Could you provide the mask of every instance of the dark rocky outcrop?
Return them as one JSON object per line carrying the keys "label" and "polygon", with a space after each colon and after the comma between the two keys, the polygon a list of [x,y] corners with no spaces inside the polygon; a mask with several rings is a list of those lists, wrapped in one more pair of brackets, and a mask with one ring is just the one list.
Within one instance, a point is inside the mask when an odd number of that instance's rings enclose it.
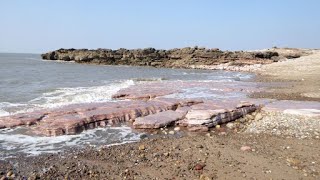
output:
{"label": "dark rocky outcrop", "polygon": [[279,59],[279,54],[274,51],[248,52],[238,51],[230,52],[232,51],[222,51],[216,48],[214,49],[210,49],[194,47],[193,48],[188,47],[184,48],[179,48],[167,50],[158,50],[153,48],[135,49],[130,50],[121,48],[117,50],[105,49],[87,50],[89,49],[61,49],[43,54],[41,55],[43,59],[52,60],[74,61],[78,63],[89,63],[111,65],[121,65],[144,66],[163,67],[190,68],[190,66],[199,65],[216,65],[228,63],[234,64],[238,66],[257,64],[267,64]]}

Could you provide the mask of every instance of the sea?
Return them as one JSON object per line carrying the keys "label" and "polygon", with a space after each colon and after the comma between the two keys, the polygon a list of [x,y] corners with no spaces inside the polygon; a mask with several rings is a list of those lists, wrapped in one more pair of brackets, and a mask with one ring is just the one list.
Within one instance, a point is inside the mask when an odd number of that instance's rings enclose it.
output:
{"label": "sea", "polygon": [[[116,101],[110,97],[120,90],[134,85],[140,83],[154,81],[187,81],[224,82],[245,81],[250,79],[255,75],[247,73],[206,70],[174,69],[146,67],[116,66],[84,64],[80,64],[72,62],[42,60],[39,54],[28,54],[0,53],[0,117],[42,109],[54,108],[72,104],[83,103]],[[4,129],[0,130],[0,158],[5,158],[14,156],[18,153],[23,153],[27,155],[37,155],[43,153],[53,153],[60,152],[67,148],[73,147],[94,146],[105,146],[133,142],[138,141],[141,136],[141,132],[136,132],[129,127],[124,125],[119,125],[121,126],[100,128],[85,131],[77,135],[67,135],[55,137],[35,136],[26,134],[23,127],[11,129]],[[192,95],[192,91],[187,94]],[[195,93],[199,93],[198,89]]]}

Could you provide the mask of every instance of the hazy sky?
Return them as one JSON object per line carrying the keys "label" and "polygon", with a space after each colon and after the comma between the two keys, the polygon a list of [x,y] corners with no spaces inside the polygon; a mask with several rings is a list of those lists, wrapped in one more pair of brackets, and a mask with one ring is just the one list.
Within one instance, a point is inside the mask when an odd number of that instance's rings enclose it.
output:
{"label": "hazy sky", "polygon": [[320,0],[314,0],[156,0],[45,0],[0,0],[0,52],[28,52],[39,53],[60,48],[109,48],[116,49],[121,47],[128,48],[137,48],[152,47],[166,49],[177,47],[193,46],[197,45],[212,48],[216,47],[226,50],[242,50],[268,48],[273,46],[290,47],[320,48]]}

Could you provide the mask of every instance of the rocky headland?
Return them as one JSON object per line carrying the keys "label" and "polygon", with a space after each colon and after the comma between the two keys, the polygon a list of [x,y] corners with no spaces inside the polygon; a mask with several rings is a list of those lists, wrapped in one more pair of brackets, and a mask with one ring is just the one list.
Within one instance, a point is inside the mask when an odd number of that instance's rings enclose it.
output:
{"label": "rocky headland", "polygon": [[86,49],[61,49],[43,54],[41,55],[43,59],[51,60],[74,61],[78,63],[89,63],[109,65],[120,65],[143,66],[174,68],[192,68],[215,69],[220,69],[237,70],[233,67],[241,67],[259,64],[269,64],[285,58],[295,58],[299,57],[303,54],[296,51],[288,53],[279,53],[279,49],[275,48],[261,51],[223,51],[216,48],[212,49],[193,47],[187,47],[185,48],[179,48],[167,50],[158,50],[153,48],[137,49],[133,49],[131,50],[122,48],[117,50],[105,49],[90,50]]}

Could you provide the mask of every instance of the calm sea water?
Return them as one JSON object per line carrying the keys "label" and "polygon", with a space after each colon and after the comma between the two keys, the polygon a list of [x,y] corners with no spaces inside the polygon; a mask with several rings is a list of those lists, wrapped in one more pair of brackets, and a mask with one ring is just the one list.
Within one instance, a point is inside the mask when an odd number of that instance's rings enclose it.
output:
{"label": "calm sea water", "polygon": [[[244,80],[250,78],[252,74],[233,72],[218,71],[196,70],[170,69],[146,67],[109,66],[78,64],[71,62],[47,61],[43,61],[38,54],[0,54],[0,117],[21,112],[25,112],[43,108],[52,108],[74,103],[97,102],[111,101],[111,96],[121,89],[147,80],[160,81],[227,81]],[[120,143],[139,139],[138,134],[125,127],[109,127],[107,128],[92,130],[73,136],[49,137],[33,137],[23,134],[23,128],[11,130],[0,130],[0,152],[4,154],[3,156],[17,152],[22,152],[36,154],[43,152],[50,152],[59,150],[66,146],[88,144],[103,144]]]}

